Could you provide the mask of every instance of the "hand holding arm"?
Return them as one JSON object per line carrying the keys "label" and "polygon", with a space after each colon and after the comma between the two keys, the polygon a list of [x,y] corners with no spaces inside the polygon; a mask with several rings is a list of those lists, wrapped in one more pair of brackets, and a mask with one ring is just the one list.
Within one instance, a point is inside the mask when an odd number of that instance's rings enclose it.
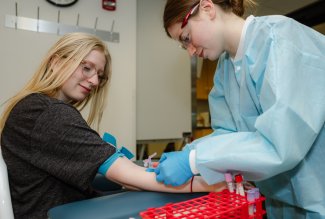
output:
{"label": "hand holding arm", "polygon": [[[145,168],[135,164],[131,161],[124,157],[119,157],[111,166],[106,173],[106,178],[116,182],[123,185],[127,188],[138,189],[143,190],[165,192],[186,193],[190,192],[190,187],[191,185],[189,181],[181,186],[174,187],[165,185],[156,181],[156,174],[152,172],[147,172]],[[192,192],[203,192],[220,191],[226,188],[226,184],[224,182],[216,183],[218,184],[209,185],[204,181],[202,177],[196,176],[193,181],[192,186]]]}
{"label": "hand holding arm", "polygon": [[194,175],[191,170],[189,162],[189,156],[190,150],[184,150],[182,151],[172,152],[168,153],[164,153],[161,158],[158,166],[155,170],[156,176],[157,174],[156,179],[158,182],[162,182],[166,185],[177,186],[183,185],[184,183],[188,182],[190,178]]}

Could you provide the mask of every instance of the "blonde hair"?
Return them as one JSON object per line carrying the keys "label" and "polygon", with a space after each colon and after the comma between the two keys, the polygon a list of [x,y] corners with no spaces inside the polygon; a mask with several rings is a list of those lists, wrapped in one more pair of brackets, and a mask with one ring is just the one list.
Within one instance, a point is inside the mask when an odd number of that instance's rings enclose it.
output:
{"label": "blonde hair", "polygon": [[[97,50],[104,53],[106,61],[104,72],[104,75],[108,78],[107,82],[102,87],[98,87],[91,92],[84,100],[69,102],[81,112],[90,101],[90,109],[87,120],[88,125],[95,127],[98,131],[106,100],[107,92],[111,74],[111,57],[105,43],[96,37],[92,35],[84,33],[69,33],[60,38],[51,48],[30,80],[18,93],[7,101],[7,104],[0,121],[0,134],[5,126],[5,123],[11,111],[20,100],[32,93],[41,93],[55,98],[58,92],[63,85],[74,72],[84,58],[93,50]],[[55,71],[51,68],[52,64],[56,65]]]}
{"label": "blonde hair", "polygon": [[[190,11],[192,7],[200,3],[200,0],[167,0],[164,11],[163,20],[164,24],[164,28],[168,36],[171,37],[168,31],[168,28],[172,25],[176,23],[181,22],[189,11]],[[250,8],[255,8],[256,4],[255,0],[212,0],[212,2],[220,7],[225,11],[230,11],[240,17],[243,17],[246,10]]]}

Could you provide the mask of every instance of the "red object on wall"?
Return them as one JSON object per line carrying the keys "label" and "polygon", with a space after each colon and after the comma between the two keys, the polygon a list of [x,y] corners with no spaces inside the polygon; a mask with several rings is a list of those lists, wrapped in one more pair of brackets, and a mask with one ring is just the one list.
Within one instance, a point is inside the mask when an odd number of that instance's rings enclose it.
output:
{"label": "red object on wall", "polygon": [[102,0],[102,8],[106,10],[113,11],[117,10],[116,9],[116,0]]}

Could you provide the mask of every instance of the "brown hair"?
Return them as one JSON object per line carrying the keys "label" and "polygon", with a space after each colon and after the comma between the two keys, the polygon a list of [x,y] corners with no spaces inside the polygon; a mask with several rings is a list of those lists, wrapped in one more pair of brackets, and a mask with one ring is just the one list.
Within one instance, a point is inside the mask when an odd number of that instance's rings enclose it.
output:
{"label": "brown hair", "polygon": [[[164,11],[163,19],[164,23],[164,27],[167,34],[170,38],[170,34],[169,34],[167,29],[172,25],[176,23],[181,22],[186,15],[191,9],[194,6],[199,3],[200,3],[200,0],[167,0]],[[255,0],[212,0],[212,2],[220,7],[225,11],[230,11],[237,15],[238,16],[242,17],[244,14],[246,9],[248,8],[256,5]]]}

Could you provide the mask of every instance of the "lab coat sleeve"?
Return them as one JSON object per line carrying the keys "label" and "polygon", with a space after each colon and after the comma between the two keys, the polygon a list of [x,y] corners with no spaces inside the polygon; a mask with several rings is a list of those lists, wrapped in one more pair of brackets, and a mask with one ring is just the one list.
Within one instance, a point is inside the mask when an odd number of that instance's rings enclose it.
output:
{"label": "lab coat sleeve", "polygon": [[[256,130],[252,132],[231,132],[220,135],[212,135],[204,139],[195,145],[196,153],[196,166],[200,173],[209,184],[220,181],[225,171],[241,172],[247,180],[257,181],[266,179],[293,168],[302,161],[312,146],[324,124],[325,118],[325,58],[324,54],[325,48],[324,36],[313,32],[293,22],[286,22],[280,27],[273,28],[269,37],[269,46],[265,48],[258,48],[263,55],[267,53],[265,63],[255,63],[255,65],[265,65],[262,72],[257,80],[259,89],[259,100],[263,111],[257,119],[255,123]],[[219,95],[211,95],[210,106],[215,107],[214,113],[219,114],[214,117],[215,123],[222,127],[215,130],[235,130],[226,103],[222,98],[222,86],[216,83],[215,87],[221,87],[216,93],[221,92]],[[247,62],[253,62],[255,57],[246,57]],[[246,73],[251,74],[247,63]]]}

